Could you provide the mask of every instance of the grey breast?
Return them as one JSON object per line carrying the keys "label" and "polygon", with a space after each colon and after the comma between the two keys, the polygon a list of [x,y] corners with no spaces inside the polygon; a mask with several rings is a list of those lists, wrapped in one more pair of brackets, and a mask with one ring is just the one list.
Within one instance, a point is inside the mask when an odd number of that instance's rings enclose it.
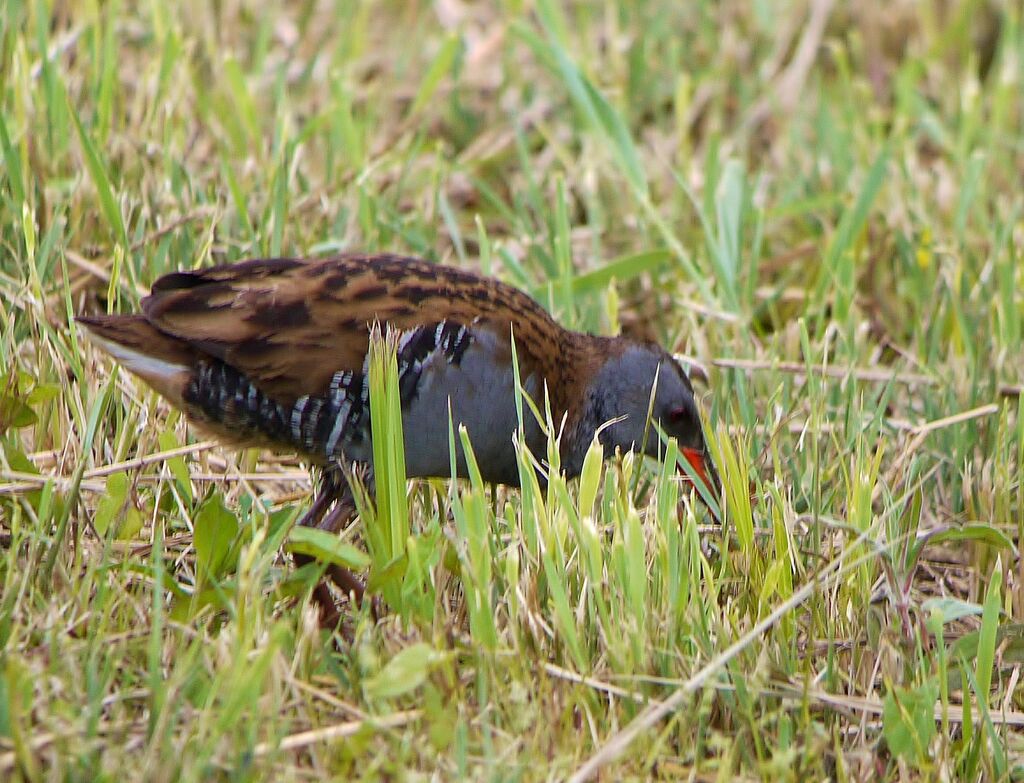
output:
{"label": "grey breast", "polygon": [[[460,327],[447,339],[438,339],[435,347],[422,358],[409,399],[403,399],[403,428],[408,476],[445,477],[451,476],[450,431],[454,433],[456,448],[456,471],[465,478],[468,474],[458,427],[464,424],[482,477],[489,482],[512,484],[520,483],[512,436],[518,428],[513,368],[508,361],[508,345],[489,330]],[[540,428],[524,405],[524,424],[527,443],[534,447],[541,441]],[[522,379],[524,391],[536,400],[540,383],[534,375]]]}

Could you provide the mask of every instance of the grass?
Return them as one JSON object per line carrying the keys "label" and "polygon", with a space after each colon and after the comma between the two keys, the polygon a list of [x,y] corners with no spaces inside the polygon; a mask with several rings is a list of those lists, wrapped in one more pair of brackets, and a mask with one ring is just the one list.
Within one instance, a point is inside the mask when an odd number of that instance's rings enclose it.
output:
{"label": "grass", "polygon": [[[1021,666],[1024,409],[1021,402],[1024,214],[1024,19],[1014,3],[668,2],[413,4],[325,0],[164,4],[7,0],[0,8],[0,778],[20,780],[588,779],[1019,779],[1024,772]],[[716,462],[726,487],[720,524],[677,478],[673,464],[590,458],[581,480],[493,492],[478,481],[387,482],[387,509],[333,542],[290,532],[311,491],[302,467],[286,457],[220,449],[198,438],[166,404],[82,341],[69,316],[80,311],[129,310],[162,272],[261,255],[328,253],[346,249],[398,251],[485,270],[530,291],[570,327],[651,335],[695,362]],[[294,569],[283,547],[369,568],[390,606],[383,620],[353,612],[350,643],[320,632],[308,597],[316,568]]]}

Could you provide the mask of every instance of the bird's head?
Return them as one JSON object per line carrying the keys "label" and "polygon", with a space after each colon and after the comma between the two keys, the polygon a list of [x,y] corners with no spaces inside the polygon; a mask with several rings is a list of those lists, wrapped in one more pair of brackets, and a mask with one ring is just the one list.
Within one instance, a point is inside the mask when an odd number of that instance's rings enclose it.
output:
{"label": "bird's head", "polygon": [[598,418],[607,423],[600,431],[599,438],[607,452],[635,450],[657,458],[665,453],[658,428],[669,437],[677,440],[681,452],[696,472],[711,487],[712,466],[707,456],[701,421],[692,386],[677,361],[657,344],[630,342],[606,360],[593,379],[589,395]]}

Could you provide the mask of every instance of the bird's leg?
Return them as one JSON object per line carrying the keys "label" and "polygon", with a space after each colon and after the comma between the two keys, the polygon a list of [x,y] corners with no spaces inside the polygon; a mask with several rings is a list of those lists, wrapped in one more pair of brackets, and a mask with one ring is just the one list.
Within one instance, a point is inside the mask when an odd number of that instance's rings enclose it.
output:
{"label": "bird's leg", "polygon": [[[372,492],[373,482],[372,470],[363,465],[350,465],[345,467],[344,486],[338,493],[336,504],[317,526],[321,529],[334,534],[339,534],[347,528],[357,511],[353,482],[358,481]],[[363,581],[347,569],[335,564],[328,564],[326,573],[335,584],[345,593],[361,604],[364,598],[365,586]],[[371,602],[371,611],[375,620],[379,620],[383,613],[383,608],[376,596]]]}
{"label": "bird's leg", "polygon": [[325,481],[317,493],[313,503],[307,511],[297,523],[298,526],[313,527],[317,527],[321,519],[328,508],[337,495],[337,488],[327,481]]}
{"label": "bird's leg", "polygon": [[[350,475],[344,475],[342,466],[333,466],[324,471],[322,487],[311,507],[298,524],[314,527],[337,535],[350,524],[357,510],[351,483],[355,468],[345,471]],[[348,570],[332,563],[326,566],[325,575],[340,589],[354,601],[361,603],[365,592],[365,587],[362,581]],[[321,580],[314,589],[313,596],[321,610],[321,619],[324,626],[334,627],[340,618],[333,596],[325,580]],[[296,564],[303,565],[316,560],[312,556],[295,554]],[[373,613],[376,620],[379,614],[379,607],[373,605]]]}
{"label": "bird's leg", "polygon": [[[319,529],[334,534],[340,534],[350,523],[356,512],[356,506],[351,488],[346,482],[339,494],[334,506],[318,525]],[[327,566],[326,573],[333,582],[347,595],[353,596],[356,601],[362,603],[365,587],[362,581],[347,569],[332,563]]]}
{"label": "bird's leg", "polygon": [[[297,523],[299,526],[320,527],[325,514],[333,502],[339,499],[340,494],[347,489],[347,483],[337,482],[337,477],[325,471],[322,482],[312,505]],[[313,597],[320,610],[322,627],[335,628],[341,619],[336,607],[334,598],[326,582],[320,579],[313,590]],[[293,557],[297,566],[301,567],[317,561],[314,556],[296,552]],[[328,515],[327,519],[335,517],[339,503]]]}

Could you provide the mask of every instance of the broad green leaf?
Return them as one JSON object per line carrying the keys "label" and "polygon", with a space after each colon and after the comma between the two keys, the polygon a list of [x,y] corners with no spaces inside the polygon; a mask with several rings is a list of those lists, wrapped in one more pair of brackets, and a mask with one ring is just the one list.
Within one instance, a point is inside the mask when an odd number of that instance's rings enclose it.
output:
{"label": "broad green leaf", "polygon": [[981,605],[950,597],[927,598],[921,605],[929,614],[929,624],[935,624],[944,625],[967,616],[980,615],[984,609]]}
{"label": "broad green leaf", "polygon": [[394,558],[389,562],[379,566],[374,565],[369,575],[366,586],[367,592],[374,594],[378,593],[385,594],[390,590],[400,591],[408,566],[408,559],[405,553]]}
{"label": "broad green leaf", "polygon": [[973,523],[957,527],[952,527],[942,531],[928,538],[929,544],[951,541],[975,541],[1004,549],[1013,549],[1014,545],[1007,535],[1000,530],[989,525],[977,523]]}
{"label": "broad green leaf", "polygon": [[106,478],[103,496],[98,505],[93,521],[93,525],[97,533],[101,536],[106,536],[112,525],[116,523],[122,515],[129,486],[129,479],[127,474],[123,472],[117,472]]}
{"label": "broad green leaf", "polygon": [[61,388],[58,384],[49,383],[35,385],[27,396],[26,400],[29,405],[33,407],[51,402],[59,396],[61,392]]}
{"label": "broad green leaf", "polygon": [[290,531],[286,547],[290,551],[311,556],[321,561],[353,569],[363,569],[369,566],[370,558],[358,548],[341,540],[337,534],[306,526],[296,526]]}
{"label": "broad green leaf", "polygon": [[[191,478],[184,457],[179,455],[168,459],[165,462],[178,484],[180,490],[185,496],[188,503],[192,501],[192,495]],[[181,445],[173,431],[168,429],[158,433],[158,444],[162,452],[178,449]]]}
{"label": "broad green leaf", "polygon": [[938,684],[932,680],[912,688],[893,687],[885,696],[883,707],[883,733],[891,752],[919,766],[928,763],[930,744],[936,733],[935,706],[939,693]]}
{"label": "broad green leaf", "polygon": [[144,526],[144,518],[141,512],[133,504],[129,503],[125,508],[117,527],[115,534],[116,538],[121,541],[129,541],[135,539]]}
{"label": "broad green leaf", "polygon": [[235,590],[235,585],[231,584],[227,590],[223,587],[207,587],[192,593],[185,592],[180,586],[175,584],[170,608],[169,617],[172,621],[183,622],[188,622],[206,607],[211,606],[218,610],[226,608],[229,603],[229,599]]}
{"label": "broad green leaf", "polygon": [[30,406],[31,391],[27,397],[23,391],[32,384],[32,378],[23,373],[13,372],[0,375],[0,434],[11,428],[21,428],[35,424],[38,418]]}
{"label": "broad green leaf", "polygon": [[16,429],[30,426],[36,423],[38,418],[34,411],[19,397],[12,394],[0,393],[0,433],[12,428]]}
{"label": "broad green leaf", "polygon": [[22,449],[17,439],[12,437],[6,439],[0,440],[0,444],[3,448],[3,454],[11,469],[24,473],[39,474],[39,470],[35,464]]}
{"label": "broad green leaf", "polygon": [[383,669],[364,683],[364,691],[367,697],[372,699],[396,697],[414,690],[423,684],[432,668],[439,662],[444,660],[446,656],[429,645],[421,642],[404,649],[398,653],[385,665]]}
{"label": "broad green leaf", "polygon": [[196,553],[196,562],[197,582],[201,584],[210,577],[217,577],[224,571],[229,551],[238,531],[238,523],[236,517],[223,506],[221,495],[217,493],[204,503],[196,515],[194,522],[194,546]]}

